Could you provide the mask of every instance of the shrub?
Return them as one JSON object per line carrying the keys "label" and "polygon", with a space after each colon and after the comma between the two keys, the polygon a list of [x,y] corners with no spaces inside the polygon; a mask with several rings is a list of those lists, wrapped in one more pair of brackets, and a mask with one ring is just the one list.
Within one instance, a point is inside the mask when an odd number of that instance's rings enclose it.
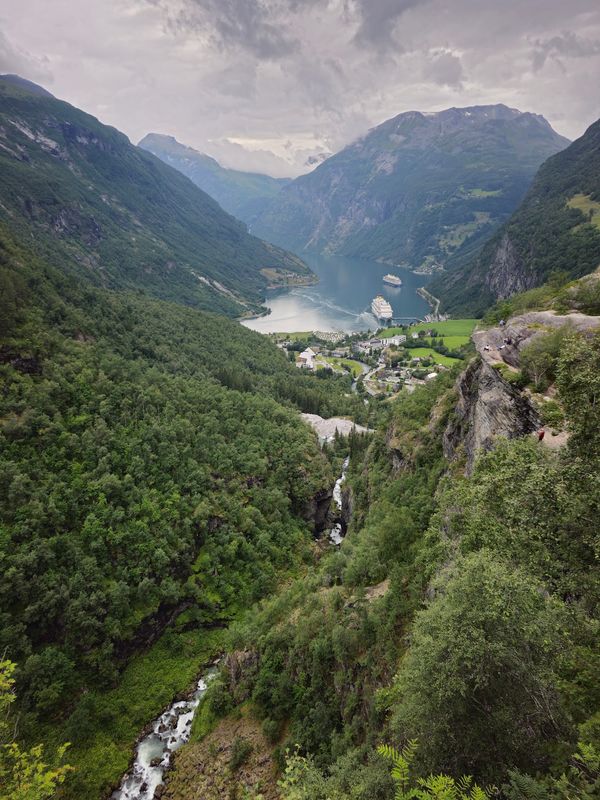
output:
{"label": "shrub", "polygon": [[236,737],[233,742],[231,750],[230,766],[231,772],[236,772],[248,759],[253,749],[253,747],[251,743],[242,737]]}

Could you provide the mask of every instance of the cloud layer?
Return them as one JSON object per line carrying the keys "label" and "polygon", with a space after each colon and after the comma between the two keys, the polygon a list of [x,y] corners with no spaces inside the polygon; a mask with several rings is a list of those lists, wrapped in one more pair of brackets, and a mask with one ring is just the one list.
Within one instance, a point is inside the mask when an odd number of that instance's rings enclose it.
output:
{"label": "cloud layer", "polygon": [[574,139],[600,115],[600,7],[596,0],[502,0],[322,0],[104,0],[100,3],[87,0],[0,0],[0,71],[16,72],[46,85],[52,92],[124,130],[135,142],[149,131],[168,133],[234,167],[264,171],[276,175],[294,175],[306,171],[326,153],[336,151],[374,125],[407,109],[436,110],[446,107],[498,102],[544,114],[558,131]]}

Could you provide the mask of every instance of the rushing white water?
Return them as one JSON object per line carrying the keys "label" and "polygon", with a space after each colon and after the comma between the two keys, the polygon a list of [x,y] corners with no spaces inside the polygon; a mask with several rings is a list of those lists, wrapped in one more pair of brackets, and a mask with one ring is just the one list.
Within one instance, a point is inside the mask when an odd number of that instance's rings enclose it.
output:
{"label": "rushing white water", "polygon": [[189,739],[194,715],[199,703],[216,671],[212,668],[199,680],[195,691],[190,698],[175,703],[154,721],[151,732],[140,740],[137,747],[133,767],[123,778],[119,789],[113,792],[111,800],[152,800],[156,789],[163,781],[164,774],[171,761],[172,754]]}
{"label": "rushing white water", "polygon": [[[349,464],[349,456],[343,461],[342,472],[334,485],[333,494],[333,500],[340,514],[342,510],[342,485],[345,480],[346,475]],[[329,538],[332,543],[339,546],[343,540],[342,527],[341,522],[336,522],[329,532]]]}

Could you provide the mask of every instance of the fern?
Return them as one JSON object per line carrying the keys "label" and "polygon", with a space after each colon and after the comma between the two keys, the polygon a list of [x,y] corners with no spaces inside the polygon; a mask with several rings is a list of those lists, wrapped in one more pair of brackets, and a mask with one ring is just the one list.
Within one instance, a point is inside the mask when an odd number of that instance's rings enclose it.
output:
{"label": "fern", "polygon": [[[417,749],[417,740],[412,740],[400,751],[390,745],[383,744],[378,747],[377,752],[384,758],[392,763],[391,776],[396,784],[395,800],[490,800],[492,794],[474,783],[472,776],[463,776],[457,780],[447,775],[431,775],[425,779],[418,779],[416,787],[410,787],[411,780],[410,769],[415,757]],[[526,800],[531,800],[526,795]]]}

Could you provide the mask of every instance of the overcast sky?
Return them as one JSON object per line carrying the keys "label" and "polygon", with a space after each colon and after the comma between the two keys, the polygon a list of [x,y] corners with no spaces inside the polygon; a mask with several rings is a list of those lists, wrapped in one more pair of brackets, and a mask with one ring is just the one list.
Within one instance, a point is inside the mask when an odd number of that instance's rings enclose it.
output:
{"label": "overcast sky", "polygon": [[600,115],[600,0],[237,0],[0,0],[0,72],[16,72],[45,86],[55,94],[124,131],[135,143],[148,131],[172,134],[182,142],[214,156],[227,166],[287,176],[306,172],[315,156],[336,151],[373,126],[405,110],[439,110],[447,107],[502,102],[514,107],[543,114],[560,133],[575,139]]}

